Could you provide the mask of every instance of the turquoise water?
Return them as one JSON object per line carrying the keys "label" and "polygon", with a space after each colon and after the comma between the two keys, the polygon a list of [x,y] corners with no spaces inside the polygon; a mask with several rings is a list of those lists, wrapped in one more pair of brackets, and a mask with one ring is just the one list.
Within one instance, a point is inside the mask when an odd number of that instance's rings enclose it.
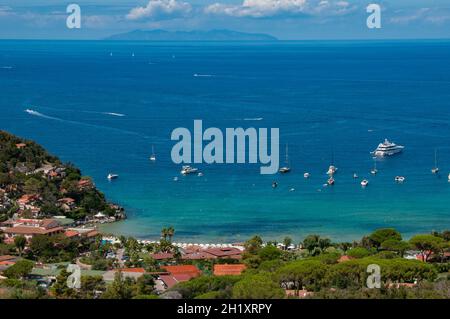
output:
{"label": "turquoise water", "polygon": [[[396,227],[407,237],[414,233],[450,228],[450,184],[446,181],[450,168],[450,41],[356,42],[206,43],[172,43],[94,42],[0,41],[0,128],[36,141],[64,160],[75,163],[87,175],[93,176],[97,186],[112,200],[126,207],[129,220],[107,226],[108,231],[156,240],[162,227],[174,225],[178,241],[239,241],[258,233],[265,239],[280,239],[287,235],[297,240],[313,232],[341,240],[354,240],[378,227]],[[264,176],[259,174],[259,165],[195,165],[203,170],[205,176],[179,176],[180,166],[172,163],[170,133],[176,127],[192,128],[194,119],[202,119],[205,127],[279,127],[282,144],[289,143],[292,172],[286,175]],[[404,154],[378,162],[379,175],[369,176],[373,162],[370,153],[386,137],[406,147]],[[323,187],[333,152],[338,170],[335,187]],[[434,163],[434,148],[438,148],[442,177],[434,176],[429,172]],[[354,171],[371,181],[365,190],[352,177]],[[394,184],[395,175],[404,175],[407,179],[403,185]],[[108,182],[106,175],[111,172],[121,175],[117,181]],[[155,146],[157,163],[150,163],[151,145]],[[309,180],[302,178],[305,171],[312,173]],[[275,190],[270,186],[275,179],[280,184]],[[40,113],[30,114],[23,111],[28,108]],[[197,78],[193,74],[210,75]]]}

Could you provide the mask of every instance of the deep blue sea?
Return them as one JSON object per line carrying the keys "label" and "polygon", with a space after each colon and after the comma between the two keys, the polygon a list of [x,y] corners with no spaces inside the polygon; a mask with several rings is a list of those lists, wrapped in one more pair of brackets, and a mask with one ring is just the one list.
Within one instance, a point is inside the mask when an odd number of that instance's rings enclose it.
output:
{"label": "deep blue sea", "polygon": [[[366,42],[362,41],[242,43],[182,43],[160,42],[152,43],[89,41],[0,41],[0,129],[37,141],[54,154],[79,166],[111,200],[125,206],[129,220],[109,225],[107,231],[157,240],[162,227],[173,225],[176,230],[176,241],[207,242],[241,241],[256,233],[268,240],[290,236],[298,241],[312,232],[338,240],[354,240],[380,227],[395,227],[407,237],[413,234],[450,228],[450,183],[446,180],[450,170],[450,41],[410,41]],[[179,175],[180,166],[172,163],[170,134],[175,127],[192,128],[194,119],[202,119],[204,127],[279,127],[281,145],[288,143],[292,172],[285,175],[259,175],[259,165],[197,165],[204,173],[203,177]],[[378,175],[370,176],[373,160],[370,153],[385,137],[405,146],[405,151],[398,156],[378,161]],[[322,187],[327,178],[325,173],[332,159],[339,169],[334,187]],[[431,175],[436,148],[442,175]],[[120,178],[110,183],[105,176],[110,172],[119,174]],[[406,183],[399,185],[394,182],[395,175],[405,175]],[[157,156],[156,164],[149,161],[152,144]],[[363,189],[359,182],[364,176],[370,180],[369,186]],[[303,172],[311,172],[311,179],[304,179]],[[273,190],[271,181],[277,181],[279,186]],[[35,114],[26,113],[24,109],[33,109]],[[361,179],[352,179],[355,171]],[[284,146],[279,150],[284,157]]]}

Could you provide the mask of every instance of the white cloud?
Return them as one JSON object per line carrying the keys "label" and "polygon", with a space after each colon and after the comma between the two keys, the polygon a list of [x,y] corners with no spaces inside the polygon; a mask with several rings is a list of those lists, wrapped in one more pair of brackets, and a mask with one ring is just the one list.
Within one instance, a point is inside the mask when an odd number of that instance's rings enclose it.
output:
{"label": "white cloud", "polygon": [[265,17],[272,16],[284,13],[290,14],[301,13],[305,10],[307,0],[244,0],[241,5],[228,5],[217,3],[211,5],[205,8],[205,12],[212,14],[222,14],[239,17]]}
{"label": "white cloud", "polygon": [[146,6],[138,7],[134,8],[127,14],[126,18],[130,20],[136,20],[141,19],[147,17],[154,17],[169,16],[176,15],[174,16],[184,15],[188,13],[192,10],[192,6],[188,2],[184,2],[175,0],[150,0]]}
{"label": "white cloud", "polygon": [[256,18],[277,16],[282,15],[340,15],[348,13],[355,10],[356,6],[350,4],[349,2],[340,0],[339,1],[327,0],[244,0],[242,4],[238,5],[230,5],[219,3],[215,3],[205,8],[205,13],[238,17],[252,17]]}
{"label": "white cloud", "polygon": [[0,6],[0,16],[5,16],[12,15],[13,13],[11,8],[7,6]]}

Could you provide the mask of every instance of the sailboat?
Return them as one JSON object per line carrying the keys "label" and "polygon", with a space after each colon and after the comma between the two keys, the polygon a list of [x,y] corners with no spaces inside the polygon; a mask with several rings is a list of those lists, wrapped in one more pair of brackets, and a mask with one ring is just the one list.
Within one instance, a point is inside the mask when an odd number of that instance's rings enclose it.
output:
{"label": "sailboat", "polygon": [[291,171],[291,169],[289,165],[288,150],[288,144],[286,144],[286,166],[280,168],[279,171],[281,173],[287,173]]}
{"label": "sailboat", "polygon": [[149,159],[151,160],[149,161],[154,161],[152,162],[156,161],[156,156],[154,151],[154,147],[152,144],[152,153]]}
{"label": "sailboat", "polygon": [[374,175],[376,175],[378,173],[377,166],[376,158],[374,158],[374,166],[372,170],[371,169],[371,174]]}
{"label": "sailboat", "polygon": [[431,171],[433,174],[437,174],[439,171],[437,156],[437,149],[435,149],[435,164]]}

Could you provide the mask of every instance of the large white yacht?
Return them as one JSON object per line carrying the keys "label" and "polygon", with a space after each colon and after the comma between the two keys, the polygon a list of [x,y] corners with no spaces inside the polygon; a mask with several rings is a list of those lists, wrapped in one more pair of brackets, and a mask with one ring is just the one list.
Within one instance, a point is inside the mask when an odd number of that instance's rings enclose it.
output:
{"label": "large white yacht", "polygon": [[198,172],[198,169],[196,168],[194,168],[190,166],[186,165],[187,166],[183,166],[181,172],[182,175],[186,175],[196,173]]}
{"label": "large white yacht", "polygon": [[391,156],[401,152],[404,148],[404,146],[398,145],[386,139],[385,140],[384,142],[379,144],[376,150],[372,152],[373,155],[382,157],[385,156]]}

